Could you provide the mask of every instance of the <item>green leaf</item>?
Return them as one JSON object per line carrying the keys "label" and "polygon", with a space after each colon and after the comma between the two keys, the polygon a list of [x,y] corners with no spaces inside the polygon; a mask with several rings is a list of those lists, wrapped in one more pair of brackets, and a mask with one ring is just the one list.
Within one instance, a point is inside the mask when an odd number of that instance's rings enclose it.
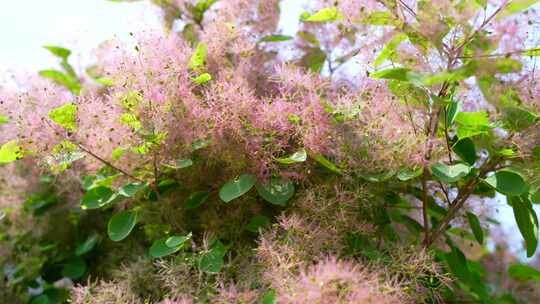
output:
{"label": "green leaf", "polygon": [[484,240],[483,231],[481,227],[480,222],[477,216],[471,212],[467,212],[467,218],[470,226],[475,238],[480,245],[482,245]]}
{"label": "green leaf", "polygon": [[75,104],[71,103],[66,103],[68,104],[63,105],[52,110],[48,113],[48,117],[53,121],[67,130],[71,132],[75,131],[77,126],[77,112],[78,108]]}
{"label": "green leaf", "polygon": [[165,164],[165,166],[174,169],[182,169],[187,168],[193,165],[193,161],[190,159],[180,159],[175,162],[177,163],[171,164]]}
{"label": "green leaf", "polygon": [[0,113],[0,125],[5,124],[9,122],[9,117],[4,115],[1,115]]}
{"label": "green leaf", "polygon": [[528,56],[533,57],[540,56],[540,46],[530,49],[527,50],[522,53],[524,56]]}
{"label": "green leaf", "polygon": [[258,233],[260,229],[264,229],[266,227],[270,225],[270,219],[267,217],[263,215],[257,215],[252,218],[246,227],[246,231],[247,230],[253,233]]}
{"label": "green leaf", "polygon": [[194,78],[191,78],[192,81],[198,85],[201,85],[208,82],[213,79],[211,75],[212,74],[206,73],[202,73],[202,74]]}
{"label": "green leaf", "polygon": [[29,303],[30,304],[53,304],[53,302],[46,294],[42,294],[35,297],[33,297]]}
{"label": "green leaf", "polygon": [[519,196],[527,191],[527,186],[522,176],[515,172],[507,170],[501,170],[490,176],[484,179],[487,184],[494,188],[499,192],[506,195],[511,196]]}
{"label": "green leaf", "polygon": [[252,174],[242,174],[237,178],[228,182],[220,188],[219,196],[221,200],[227,203],[241,196],[249,191],[254,185],[256,181],[256,177]]}
{"label": "green leaf", "polygon": [[22,158],[23,154],[22,153],[22,149],[17,143],[14,139],[3,144],[0,148],[0,164],[3,164],[10,163],[21,158]]}
{"label": "green leaf", "polygon": [[388,59],[392,59],[395,56],[397,47],[398,47],[400,43],[408,38],[408,36],[407,35],[402,33],[397,35],[391,40],[388,42],[374,62],[374,67],[377,67],[381,65],[384,61]]}
{"label": "green leaf", "polygon": [[447,126],[452,126],[452,125],[454,122],[461,107],[461,102],[457,101],[451,101],[449,105],[447,107],[446,118],[446,122]]}
{"label": "green leaf", "polygon": [[189,64],[189,68],[193,70],[197,70],[202,69],[204,68],[206,64],[207,52],[207,46],[205,43],[199,42],[194,52],[190,59]]}
{"label": "green leaf", "polygon": [[301,16],[300,20],[306,22],[333,22],[335,21],[344,19],[344,17],[339,10],[335,7],[327,7],[329,8],[324,8],[311,15],[308,13],[303,13]]}
{"label": "green leaf", "polygon": [[271,291],[266,292],[261,299],[258,304],[277,304],[276,294],[274,290],[269,290]]}
{"label": "green leaf", "polygon": [[[159,258],[167,256],[177,252],[182,248],[184,244],[191,236],[189,235],[180,239],[175,237],[167,237],[154,241],[149,251],[150,256],[154,258]],[[169,244],[173,245],[176,243],[179,245],[175,246],[168,246],[166,241],[169,241]]]}
{"label": "green leaf", "polygon": [[186,199],[185,206],[186,210],[189,210],[197,208],[201,205],[210,197],[211,193],[212,192],[204,191],[198,191],[190,194],[188,198]]}
{"label": "green leaf", "polygon": [[482,298],[487,298],[488,295],[485,284],[482,281],[477,272],[471,272],[467,261],[463,253],[456,247],[452,247],[452,251],[446,254],[445,257],[450,269],[455,276],[475,293]]}
{"label": "green leaf", "polygon": [[331,162],[325,157],[321,154],[316,154],[311,156],[314,159],[320,164],[324,167],[333,172],[339,174],[341,174],[341,169],[339,169],[336,165]]}
{"label": "green leaf", "polygon": [[431,166],[432,173],[436,177],[441,181],[447,183],[453,183],[468,175],[471,169],[471,167],[467,165],[460,163],[452,165],[447,165],[440,163]]}
{"label": "green leaf", "polygon": [[118,194],[119,194],[126,197],[132,197],[138,192],[147,188],[148,188],[148,183],[142,183],[138,182],[136,183],[132,183],[126,184],[119,189],[118,190]]}
{"label": "green leaf", "polygon": [[275,34],[277,35],[269,35],[264,37],[260,39],[260,42],[278,42],[287,41],[292,39],[294,38],[292,36],[284,35]]}
{"label": "green leaf", "polygon": [[105,186],[99,186],[92,188],[86,192],[83,196],[81,200],[81,209],[95,209],[100,208],[114,201],[117,197],[114,191],[109,188]]}
{"label": "green leaf", "polygon": [[539,227],[537,215],[535,211],[532,207],[531,202],[525,197],[513,196],[511,197],[507,197],[508,203],[512,206],[514,214],[515,219],[519,229],[525,241],[527,257],[533,256],[536,251],[538,244],[538,233]]}
{"label": "green leaf", "polygon": [[408,74],[412,71],[408,68],[399,67],[397,68],[393,68],[381,70],[371,74],[371,77],[375,79],[392,79],[402,81],[408,81],[409,79]]}
{"label": "green leaf", "polygon": [[42,77],[50,79],[56,83],[63,86],[67,88],[74,94],[79,95],[81,88],[81,86],[78,79],[59,71],[55,70],[43,70],[38,73]]}
{"label": "green leaf", "polygon": [[133,211],[124,211],[114,215],[109,221],[107,228],[108,235],[110,239],[116,242],[120,241],[126,238],[130,234],[132,230],[135,226],[138,220],[137,212]]}
{"label": "green leaf", "polygon": [[530,199],[533,204],[540,204],[540,191],[538,191],[534,193],[531,193]]}
{"label": "green leaf", "polygon": [[420,167],[415,169],[409,168],[405,168],[399,171],[396,176],[400,181],[407,181],[415,178],[423,174],[423,169],[424,168]]}
{"label": "green leaf", "polygon": [[489,1],[485,0],[475,0],[476,3],[480,6],[485,9],[487,6],[487,2]]}
{"label": "green leaf", "polygon": [[305,162],[307,158],[307,153],[305,149],[301,149],[288,157],[282,158],[276,158],[276,161],[282,164],[287,164],[285,165],[292,164],[301,162]]}
{"label": "green leaf", "polygon": [[368,17],[361,19],[360,21],[361,24],[365,24],[383,26],[392,25],[396,25],[400,23],[389,11],[379,11],[371,13]]}
{"label": "green leaf", "polygon": [[473,166],[475,163],[477,159],[476,149],[473,141],[469,138],[465,138],[458,140],[452,147],[453,151],[464,161],[470,165]]}
{"label": "green leaf", "polygon": [[539,2],[539,0],[513,0],[508,3],[501,12],[497,15],[497,19],[499,19],[510,16],[512,15],[526,10],[533,5]]}
{"label": "green leaf", "polygon": [[71,51],[68,49],[62,47],[56,46],[42,46],[49,51],[54,55],[61,58],[62,59],[67,60],[67,58],[71,55]]}
{"label": "green leaf", "polygon": [[175,248],[179,246],[183,246],[183,245],[187,240],[191,239],[192,235],[190,232],[189,234],[180,236],[178,235],[172,236],[166,239],[165,243],[166,245],[167,246],[171,248]]}
{"label": "green leaf", "polygon": [[95,233],[90,236],[82,243],[77,246],[75,250],[75,253],[77,256],[81,256],[89,252],[95,247],[98,242],[100,238],[98,234]]}
{"label": "green leaf", "polygon": [[492,128],[489,120],[488,113],[484,111],[478,112],[459,112],[456,117],[455,121],[459,126],[457,132],[458,138],[465,138],[470,137],[481,134],[485,134]]}
{"label": "green leaf", "polygon": [[535,281],[540,282],[540,271],[530,266],[523,264],[513,264],[509,266],[508,271],[508,275],[512,278],[523,281],[527,281],[531,280]]}
{"label": "green leaf", "polygon": [[224,245],[219,241],[217,241],[212,248],[212,249],[202,254],[199,260],[199,269],[204,272],[211,273],[219,273],[219,272],[223,266],[224,262],[224,257],[227,251]]}
{"label": "green leaf", "polygon": [[503,111],[504,127],[508,130],[516,132],[519,132],[530,127],[534,125],[539,121],[539,117],[535,114],[525,109],[515,106],[510,106],[512,107],[507,107],[502,110]]}
{"label": "green leaf", "polygon": [[264,184],[258,181],[255,185],[259,195],[264,199],[270,203],[281,206],[285,206],[288,200],[293,196],[295,192],[295,188],[293,183],[289,180],[280,178],[271,178],[268,183]]}
{"label": "green leaf", "polygon": [[308,68],[311,72],[316,73],[320,73],[323,67],[327,57],[325,52],[318,47],[312,48],[306,49],[304,56],[300,60],[300,64],[304,67]]}
{"label": "green leaf", "polygon": [[61,274],[65,277],[72,279],[77,279],[83,276],[87,270],[87,266],[84,260],[80,257],[76,256],[69,259],[64,263]]}
{"label": "green leaf", "polygon": [[123,113],[120,117],[120,121],[125,125],[130,127],[134,130],[139,130],[142,126],[141,122],[139,120],[134,114],[130,113]]}

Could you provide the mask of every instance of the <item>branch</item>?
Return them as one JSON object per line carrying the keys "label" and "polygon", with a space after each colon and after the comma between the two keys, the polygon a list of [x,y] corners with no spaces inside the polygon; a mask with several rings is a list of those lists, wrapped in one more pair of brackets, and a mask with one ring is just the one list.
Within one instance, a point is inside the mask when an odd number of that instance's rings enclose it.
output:
{"label": "branch", "polygon": [[90,150],[86,148],[81,144],[77,142],[77,145],[81,150],[90,155],[99,161],[112,168],[120,172],[126,176],[133,179],[138,181],[144,183],[145,181],[141,179],[134,176],[128,172],[114,165],[110,162],[99,156]]}

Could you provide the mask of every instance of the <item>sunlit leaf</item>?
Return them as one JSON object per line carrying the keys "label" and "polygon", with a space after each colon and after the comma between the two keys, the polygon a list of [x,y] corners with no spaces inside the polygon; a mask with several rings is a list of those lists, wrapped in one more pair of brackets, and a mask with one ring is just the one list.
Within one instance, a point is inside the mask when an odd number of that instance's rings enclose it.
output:
{"label": "sunlit leaf", "polygon": [[192,55],[189,62],[189,68],[193,70],[196,70],[204,68],[206,64],[207,52],[207,46],[206,44],[201,42],[197,46],[194,53]]}
{"label": "sunlit leaf", "polygon": [[344,19],[344,17],[342,13],[335,7],[327,7],[329,8],[324,8],[320,10],[313,14],[305,13],[302,14],[300,20],[306,22],[331,22]]}
{"label": "sunlit leaf", "polygon": [[77,112],[78,108],[76,104],[71,103],[67,103],[50,111],[47,116],[53,121],[67,130],[71,132],[75,131],[77,127]]}
{"label": "sunlit leaf", "polygon": [[22,152],[22,148],[21,148],[14,139],[3,144],[0,148],[0,164],[4,164],[12,162],[19,159],[23,156]]}
{"label": "sunlit leaf", "polygon": [[61,58],[65,60],[71,55],[71,51],[68,49],[62,47],[56,46],[42,46],[56,56]]}

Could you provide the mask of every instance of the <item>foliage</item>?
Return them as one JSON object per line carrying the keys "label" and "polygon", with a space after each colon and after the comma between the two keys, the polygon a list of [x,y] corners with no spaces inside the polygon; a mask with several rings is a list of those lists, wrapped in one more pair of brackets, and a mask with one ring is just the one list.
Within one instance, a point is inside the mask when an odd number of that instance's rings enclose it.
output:
{"label": "foliage", "polygon": [[[492,233],[493,197],[503,198],[513,211],[528,258],[537,252],[539,225],[535,209],[540,189],[540,86],[533,70],[538,48],[527,34],[533,31],[538,15],[534,1],[336,1],[309,1],[299,19],[299,31],[292,37],[279,31],[280,1],[219,0],[181,1],[153,0],[162,9],[166,28],[180,19],[183,26],[178,32],[133,34],[138,44],[133,49],[116,40],[105,44],[98,50],[97,63],[79,76],[68,62],[71,50],[56,46],[44,47],[60,60],[61,70],[43,70],[20,91],[0,91],[0,211],[0,257],[6,279],[1,284],[0,300],[40,303],[414,303],[513,303],[538,301],[538,271],[529,265],[507,262],[494,278],[488,262],[500,253],[485,246],[497,239]],[[504,280],[536,291],[536,295],[502,284]]]}

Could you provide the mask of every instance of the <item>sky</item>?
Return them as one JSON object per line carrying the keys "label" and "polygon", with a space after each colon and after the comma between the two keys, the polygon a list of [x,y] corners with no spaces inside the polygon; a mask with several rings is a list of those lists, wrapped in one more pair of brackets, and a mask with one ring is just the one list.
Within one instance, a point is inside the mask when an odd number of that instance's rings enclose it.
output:
{"label": "sky", "polygon": [[[9,79],[10,75],[24,73],[35,73],[39,70],[58,67],[58,60],[41,46],[46,45],[58,45],[72,50],[73,54],[69,61],[76,67],[85,67],[93,63],[92,52],[100,43],[113,38],[129,41],[129,32],[137,33],[144,29],[159,29],[162,25],[158,9],[147,1],[140,1],[132,3],[120,3],[104,0],[0,0],[0,81]],[[497,219],[503,223],[502,230],[508,235],[508,242],[524,261],[526,256],[523,251],[518,252],[522,241],[514,221],[512,210],[501,197],[489,203],[497,207]],[[302,4],[306,0],[283,0],[281,4],[282,18],[279,25],[282,34],[294,35],[298,27],[298,17],[302,11]],[[535,206],[540,214],[540,206]]]}
{"label": "sky", "polygon": [[144,28],[159,28],[161,23],[157,9],[146,1],[131,3],[117,3],[105,0],[0,0],[0,75],[4,77],[11,71],[23,71],[30,72],[57,66],[57,59],[50,55],[42,46],[47,45],[56,45],[66,47],[74,52],[71,62],[75,66],[80,66],[92,63],[91,51],[102,42],[117,37],[121,39],[127,39],[130,32],[136,32]]}

